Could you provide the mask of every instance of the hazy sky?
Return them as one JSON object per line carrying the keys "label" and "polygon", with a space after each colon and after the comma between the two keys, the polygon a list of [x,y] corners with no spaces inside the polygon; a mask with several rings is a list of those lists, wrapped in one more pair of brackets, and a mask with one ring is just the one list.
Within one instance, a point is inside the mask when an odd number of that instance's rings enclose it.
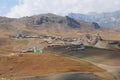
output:
{"label": "hazy sky", "polygon": [[37,14],[48,13],[54,13],[60,15],[67,15],[67,14],[72,12],[76,13],[80,13],[97,12],[109,12],[113,11],[120,10],[120,0],[0,0],[0,16],[15,17],[20,17],[33,15]]}

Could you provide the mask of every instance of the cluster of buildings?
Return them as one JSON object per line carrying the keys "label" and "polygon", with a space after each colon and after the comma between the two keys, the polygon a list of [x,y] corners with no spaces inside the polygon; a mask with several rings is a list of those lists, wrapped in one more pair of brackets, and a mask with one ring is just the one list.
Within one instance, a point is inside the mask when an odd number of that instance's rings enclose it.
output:
{"label": "cluster of buildings", "polygon": [[[78,48],[79,50],[84,49],[85,49],[84,45],[88,45],[86,46],[91,45],[89,46],[96,44],[97,42],[97,41],[101,40],[101,38],[98,34],[98,36],[90,35],[85,35],[81,36],[78,38],[66,38],[58,37],[50,36],[36,35],[25,35],[19,34],[16,36],[11,36],[12,38],[19,39],[25,39],[36,38],[44,40],[42,41],[44,42],[40,42],[35,45],[34,46],[35,43],[32,44],[34,45],[30,45],[33,46],[26,49],[25,48],[22,52],[32,51],[35,52],[41,52],[42,54],[43,50],[44,47],[46,47],[42,45],[51,46],[66,45],[80,45],[82,46]],[[42,46],[43,48],[37,47],[39,48],[36,47],[38,46]]]}

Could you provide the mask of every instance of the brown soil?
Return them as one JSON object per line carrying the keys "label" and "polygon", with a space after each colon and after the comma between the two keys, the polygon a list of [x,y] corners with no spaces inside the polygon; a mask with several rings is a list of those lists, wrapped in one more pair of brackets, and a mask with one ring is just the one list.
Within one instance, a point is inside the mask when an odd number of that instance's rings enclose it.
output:
{"label": "brown soil", "polygon": [[0,75],[4,77],[8,77],[25,76],[29,76],[45,74],[53,73],[64,72],[104,72],[104,70],[89,63],[81,60],[79,61],[74,60],[69,58],[56,55],[52,54],[45,53],[43,54],[39,54],[35,53],[37,54],[29,53],[31,54],[22,54],[10,56],[5,57],[1,57],[0,60]]}
{"label": "brown soil", "polygon": [[[69,48],[70,49],[66,49],[68,46],[57,46],[55,47],[50,47],[45,50],[47,51],[56,54],[67,56],[72,58],[83,59],[86,61],[87,61],[94,64],[95,65],[100,67],[106,70],[117,77],[117,80],[120,80],[120,76],[119,78],[120,72],[120,51],[118,50],[109,50],[94,48],[88,47],[87,46],[85,50],[79,51],[75,50],[77,46],[69,46]],[[104,75],[103,73],[102,75]]]}
{"label": "brown soil", "polygon": [[[47,51],[52,53],[66,56],[70,56],[84,59],[90,61],[98,63],[103,64],[114,66],[120,66],[120,50],[109,50],[96,48],[88,47],[87,46],[85,50],[79,51],[75,50],[77,49],[77,46],[71,45],[67,45],[69,46],[59,46],[46,48],[45,52],[46,51],[47,53]],[[69,49],[66,48],[69,47]]]}

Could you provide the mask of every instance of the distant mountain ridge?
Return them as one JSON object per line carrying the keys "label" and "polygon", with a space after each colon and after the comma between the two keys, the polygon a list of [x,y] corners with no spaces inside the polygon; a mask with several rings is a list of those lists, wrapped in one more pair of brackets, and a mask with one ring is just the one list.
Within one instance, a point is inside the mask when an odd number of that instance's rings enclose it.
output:
{"label": "distant mountain ridge", "polygon": [[104,13],[98,13],[92,12],[87,14],[75,13],[71,13],[67,15],[72,18],[77,19],[83,20],[89,22],[95,22],[99,24],[104,27],[115,27],[119,25],[120,25],[120,9],[119,11]]}

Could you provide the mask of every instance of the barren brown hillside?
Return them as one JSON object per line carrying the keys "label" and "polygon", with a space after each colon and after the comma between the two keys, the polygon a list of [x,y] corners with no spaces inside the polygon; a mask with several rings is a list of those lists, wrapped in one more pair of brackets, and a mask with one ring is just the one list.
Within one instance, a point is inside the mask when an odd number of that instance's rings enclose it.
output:
{"label": "barren brown hillside", "polygon": [[[41,54],[37,54],[37,53],[35,54],[31,53],[29,54],[23,54],[15,55],[17,54],[13,55],[13,54],[7,57],[5,56],[1,56],[0,59],[0,76],[5,77],[16,77],[29,76],[33,76],[45,74],[56,73],[73,72],[90,72],[94,73],[99,76],[103,78],[108,79],[108,75],[111,79],[109,80],[114,80],[113,77],[104,70],[90,63],[86,62],[82,60],[78,60],[72,59],[65,57],[52,54],[45,53]],[[107,77],[100,75],[103,74],[107,75]]]}

